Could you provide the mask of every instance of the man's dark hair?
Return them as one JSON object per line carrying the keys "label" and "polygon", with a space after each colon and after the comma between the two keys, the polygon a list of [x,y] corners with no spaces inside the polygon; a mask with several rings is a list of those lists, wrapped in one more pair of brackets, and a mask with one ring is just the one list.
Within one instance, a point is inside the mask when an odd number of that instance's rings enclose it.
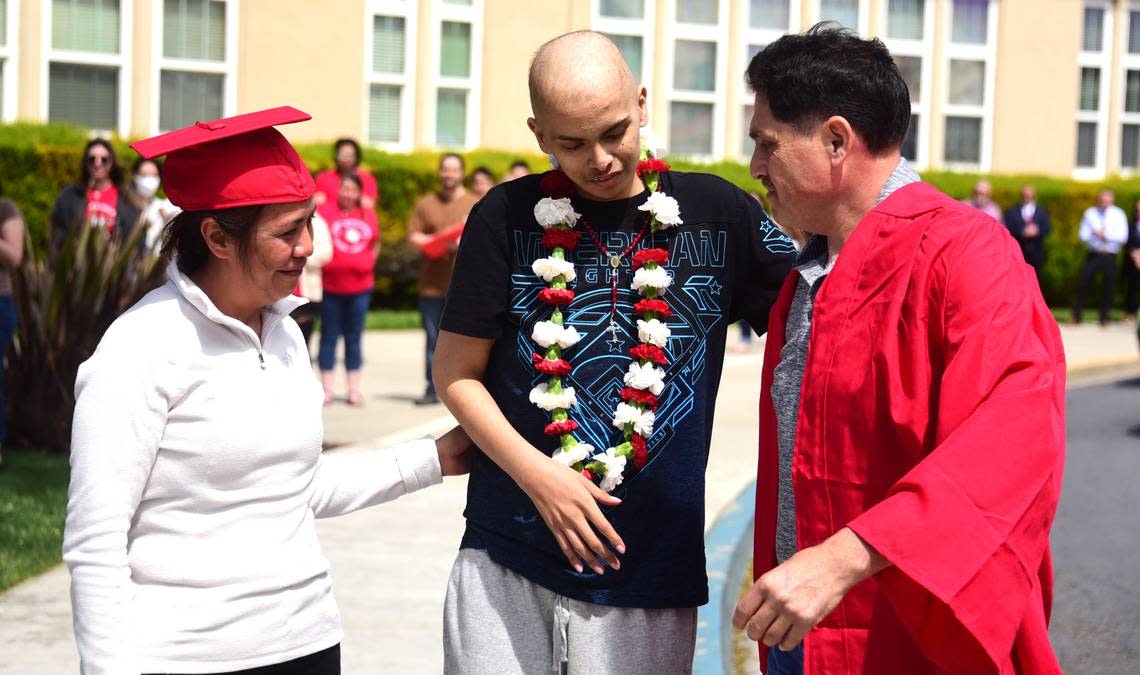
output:
{"label": "man's dark hair", "polygon": [[525,170],[529,173],[530,169],[529,164],[525,160],[519,159],[515,159],[510,165],[509,170],[513,171],[513,170],[517,168],[521,168]]}
{"label": "man's dark hair", "polygon": [[907,85],[884,44],[877,39],[865,40],[832,22],[822,22],[802,34],[786,35],[770,44],[753,58],[746,72],[746,84],[766,100],[776,120],[791,125],[800,133],[809,133],[814,126],[832,116],[840,116],[846,119],[873,154],[879,155],[902,144],[909,128],[911,105]]}
{"label": "man's dark hair", "polygon": [[489,178],[493,183],[497,180],[494,174],[488,167],[484,166],[479,166],[474,169],[471,173],[471,177],[473,178],[477,175],[482,174]]}
{"label": "man's dark hair", "polygon": [[452,152],[448,152],[441,156],[438,167],[442,168],[443,164],[447,159],[452,158],[457,159],[461,166],[461,170],[465,173],[466,169],[466,164],[462,155]]}

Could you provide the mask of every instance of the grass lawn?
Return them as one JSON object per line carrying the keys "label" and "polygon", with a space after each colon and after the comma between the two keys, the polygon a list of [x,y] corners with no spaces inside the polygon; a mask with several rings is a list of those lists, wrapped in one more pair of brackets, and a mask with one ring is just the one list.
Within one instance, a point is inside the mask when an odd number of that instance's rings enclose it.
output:
{"label": "grass lawn", "polygon": [[365,330],[390,330],[413,329],[421,328],[421,318],[418,310],[373,309],[368,311],[365,321]]}
{"label": "grass lawn", "polygon": [[[1090,307],[1085,307],[1082,314],[1082,324],[1096,324],[1099,320],[1099,299],[1098,304]],[[1072,308],[1064,308],[1054,307],[1050,309],[1057,322],[1065,324],[1071,322],[1073,313]],[[1110,321],[1118,322],[1125,318],[1125,313],[1122,309],[1114,308],[1109,312]]]}
{"label": "grass lawn", "polygon": [[0,591],[9,588],[22,580],[46,570],[60,561],[65,518],[69,475],[68,457],[64,455],[51,455],[33,450],[16,450],[4,448],[4,469],[0,472]]}

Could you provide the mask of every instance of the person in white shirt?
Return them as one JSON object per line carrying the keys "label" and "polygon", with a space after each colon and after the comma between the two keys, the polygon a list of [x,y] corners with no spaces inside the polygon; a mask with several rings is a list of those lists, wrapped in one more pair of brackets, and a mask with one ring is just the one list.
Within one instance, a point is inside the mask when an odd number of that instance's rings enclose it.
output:
{"label": "person in white shirt", "polygon": [[467,472],[469,440],[458,427],[436,441],[420,440],[388,449],[322,455],[322,393],[291,310],[305,301],[291,295],[312,248],[313,180],[292,147],[272,126],[310,118],[290,107],[203,123],[134,144],[145,157],[167,154],[167,194],[183,211],[169,226],[163,253],[172,257],[168,281],[115,320],[78,374],[71,454],[71,479],[63,552],[71,577],[76,640],[83,674],[232,673],[331,675],[339,673],[342,630],[326,561],[316,536],[314,519],[349,513],[439,482],[442,476]]}
{"label": "person in white shirt", "polygon": [[1087,300],[1095,274],[1102,274],[1103,290],[1099,313],[1101,327],[1108,325],[1110,307],[1115,291],[1116,258],[1129,237],[1129,225],[1127,217],[1123,210],[1114,205],[1115,196],[1113,190],[1103,190],[1098,195],[1097,204],[1084,212],[1079,229],[1079,239],[1086,244],[1088,251],[1085,264],[1078,285],[1076,302],[1073,313],[1073,323],[1081,323],[1083,308]]}
{"label": "person in white shirt", "polygon": [[161,237],[166,224],[181,211],[167,199],[158,197],[157,194],[162,182],[163,167],[160,160],[138,157],[132,166],[132,179],[128,191],[132,201],[141,209],[140,224],[145,228],[144,247],[148,250],[158,252],[161,246]]}

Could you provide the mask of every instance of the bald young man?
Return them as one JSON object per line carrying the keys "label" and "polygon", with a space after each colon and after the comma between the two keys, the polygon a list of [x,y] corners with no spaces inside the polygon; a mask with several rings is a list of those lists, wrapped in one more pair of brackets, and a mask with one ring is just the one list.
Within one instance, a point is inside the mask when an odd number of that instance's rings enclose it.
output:
{"label": "bald young man", "polygon": [[[742,318],[762,333],[781,280],[789,272],[793,248],[749,194],[714,176],[665,171],[661,190],[678,201],[683,224],[637,239],[647,222],[639,208],[650,195],[637,173],[641,128],[647,123],[646,96],[611,40],[597,33],[577,31],[544,44],[533,60],[529,77],[533,117],[527,121],[542,151],[553,155],[579,193],[572,201],[582,234],[576,249],[566,253],[576,272],[574,302],[562,309],[566,322],[585,337],[565,354],[573,369],[562,381],[578,393],[570,414],[579,425],[576,438],[601,450],[619,444],[622,434],[611,422],[637,337],[630,260],[636,249],[663,248],[669,252],[668,363],[652,433],[647,434],[648,461],[638,470],[631,461],[612,495],[553,457],[559,438],[543,434],[549,415],[527,400],[530,390],[547,379],[533,370],[532,355],[543,350],[530,339],[535,323],[549,319],[552,310],[538,298],[546,283],[531,270],[535,260],[546,255],[533,207],[543,197],[538,174],[494,187],[470,213],[444,312],[434,371],[439,395],[479,446],[469,485],[466,530],[449,584],[445,609],[445,670],[449,673],[690,673],[698,607],[707,601],[703,532],[704,475],[728,325]],[[616,286],[612,286],[612,256],[618,257]]]}

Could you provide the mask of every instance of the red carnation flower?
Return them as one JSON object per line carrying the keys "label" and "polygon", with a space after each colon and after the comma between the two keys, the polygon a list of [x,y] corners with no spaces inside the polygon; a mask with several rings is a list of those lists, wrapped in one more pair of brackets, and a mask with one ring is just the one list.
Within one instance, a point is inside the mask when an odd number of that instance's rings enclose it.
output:
{"label": "red carnation flower", "polygon": [[666,301],[659,299],[643,299],[636,303],[634,307],[635,312],[642,314],[649,312],[653,312],[657,314],[661,317],[666,317],[673,316]]}
{"label": "red carnation flower", "polygon": [[634,357],[641,360],[650,361],[662,366],[667,365],[667,358],[666,354],[662,348],[653,345],[645,344],[640,344],[630,349],[630,354]]}
{"label": "red carnation flower", "polygon": [[638,177],[642,177],[646,173],[658,173],[665,172],[670,170],[670,165],[663,161],[655,158],[651,158],[644,161],[639,162],[637,166],[637,173]]}
{"label": "red carnation flower", "polygon": [[548,376],[563,376],[568,374],[571,370],[571,366],[566,360],[562,359],[550,360],[536,353],[532,353],[532,357],[533,365],[537,371]]}
{"label": "red carnation flower", "polygon": [[630,387],[626,387],[621,390],[621,398],[628,403],[639,403],[656,411],[658,404],[658,400],[656,396],[647,391],[634,389]]}
{"label": "red carnation flower", "polygon": [[579,425],[573,420],[560,421],[552,422],[545,427],[544,434],[552,436],[559,436],[571,433],[577,429]]}
{"label": "red carnation flower", "polygon": [[655,249],[641,249],[634,253],[632,260],[633,269],[636,271],[649,262],[653,262],[660,266],[667,265],[669,252],[663,249],[653,248]]}
{"label": "red carnation flower", "polygon": [[572,180],[562,171],[555,170],[544,173],[540,181],[540,189],[546,196],[557,199],[573,197],[577,195],[577,190]]}
{"label": "red carnation flower", "polygon": [[566,250],[575,250],[581,233],[575,230],[557,227],[552,227],[544,230],[542,245],[548,249],[553,249],[557,247],[561,247]]}
{"label": "red carnation flower", "polygon": [[592,481],[593,481],[594,477],[592,473],[588,470],[584,468],[581,472],[582,476],[586,478],[587,480]]}
{"label": "red carnation flower", "polygon": [[635,467],[639,469],[644,467],[648,459],[648,453],[645,439],[641,436],[637,434],[633,434],[630,440],[633,451],[632,457]]}
{"label": "red carnation flower", "polygon": [[557,289],[547,288],[539,291],[539,297],[542,302],[551,305],[562,306],[570,304],[574,298],[574,291],[567,289]]}

